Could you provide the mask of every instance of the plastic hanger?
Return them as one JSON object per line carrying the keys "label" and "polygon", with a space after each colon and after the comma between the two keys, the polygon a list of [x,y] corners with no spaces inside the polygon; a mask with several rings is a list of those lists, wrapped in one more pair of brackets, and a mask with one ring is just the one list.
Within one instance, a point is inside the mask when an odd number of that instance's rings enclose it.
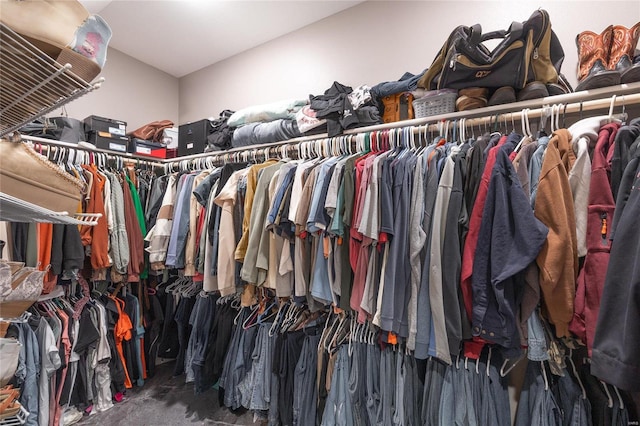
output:
{"label": "plastic hanger", "polygon": [[526,140],[531,139],[532,136],[530,132],[528,115],[529,109],[528,108],[521,110],[521,125],[523,132],[523,136],[520,141],[515,148],[514,151],[518,153],[522,146],[522,145]]}
{"label": "plastic hanger", "polygon": [[491,376],[490,375],[491,357],[492,355],[492,348],[493,347],[489,346],[488,357],[487,359],[486,372],[487,377]]}
{"label": "plastic hanger", "polygon": [[609,119],[609,123],[613,122],[614,119],[613,114],[616,99],[616,95],[613,95],[610,102],[609,114],[608,115]]}
{"label": "plastic hanger", "polygon": [[544,361],[542,361],[540,362],[542,371],[543,378],[545,385],[545,391],[548,391],[549,389],[549,383],[546,370],[544,363]]}
{"label": "plastic hanger", "polygon": [[611,394],[607,385],[604,381],[600,380],[599,380],[603,387],[608,400],[608,408],[613,408],[614,403]]}
{"label": "plastic hanger", "polygon": [[612,386],[618,398],[619,404],[619,408],[620,410],[624,410],[625,409],[625,405],[623,400],[621,396],[617,387],[613,385]]}
{"label": "plastic hanger", "polygon": [[256,321],[257,319],[260,306],[260,304],[256,304],[254,308],[252,310],[249,316],[243,321],[242,326],[244,330],[246,330],[250,328],[255,325],[256,325]]}
{"label": "plastic hanger", "polygon": [[506,358],[503,363],[500,370],[500,376],[502,377],[506,377],[517,365],[521,360],[525,358],[526,355],[523,354],[522,356],[518,357],[514,363],[505,370],[510,360],[509,358]]}

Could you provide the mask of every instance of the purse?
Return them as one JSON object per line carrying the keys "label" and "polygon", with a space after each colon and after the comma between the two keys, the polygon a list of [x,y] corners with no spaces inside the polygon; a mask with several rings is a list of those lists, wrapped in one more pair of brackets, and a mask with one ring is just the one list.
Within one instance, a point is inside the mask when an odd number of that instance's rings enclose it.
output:
{"label": "purse", "polygon": [[[506,86],[521,90],[528,82],[537,81],[547,84],[557,84],[561,66],[564,59],[564,53],[558,38],[552,30],[549,15],[545,10],[535,10],[526,22],[513,22],[508,30],[495,31],[483,34],[481,26],[477,24],[470,27],[460,25],[452,32],[429,68],[418,82],[418,86],[430,90],[446,88],[459,89],[470,87],[496,88]],[[493,39],[503,39],[493,50],[489,50],[482,42]]]}
{"label": "purse", "polygon": [[129,136],[147,141],[162,142],[163,138],[164,129],[173,127],[174,123],[169,120],[164,120],[160,121],[156,121],[146,124],[130,133]]}
{"label": "purse", "polygon": [[29,145],[25,143],[10,141],[6,139],[0,139],[0,192],[56,212],[66,212],[72,214],[77,211],[81,201],[85,186],[81,180],[71,175],[38,153]]}

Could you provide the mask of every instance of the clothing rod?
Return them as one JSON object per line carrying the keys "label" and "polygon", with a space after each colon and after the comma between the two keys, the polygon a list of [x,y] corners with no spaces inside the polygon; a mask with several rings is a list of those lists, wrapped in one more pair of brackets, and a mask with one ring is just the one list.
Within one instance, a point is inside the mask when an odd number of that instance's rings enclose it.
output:
{"label": "clothing rod", "polygon": [[[609,108],[612,96],[616,95],[615,106],[628,105],[640,103],[640,83],[632,83],[617,86],[578,92],[513,103],[482,108],[474,110],[437,115],[428,117],[378,125],[357,128],[344,131],[341,136],[355,135],[368,132],[431,125],[443,121],[452,121],[466,118],[469,126],[473,119],[483,118],[487,122],[495,119],[496,115],[503,116],[507,114],[510,120],[512,116],[519,119],[522,109],[530,108],[529,118],[537,118],[544,111],[543,107],[555,104],[567,104],[566,113],[574,113],[580,110],[580,104],[582,103],[582,110],[586,111]],[[219,156],[236,152],[248,151],[326,139],[329,135],[325,134],[313,135],[290,139],[283,141],[239,147],[223,151],[217,151],[190,155],[172,159],[160,160],[165,164],[206,157]],[[474,121],[474,125],[485,123]]]}
{"label": "clothing rod", "polygon": [[[612,98],[603,99],[566,104],[566,110],[564,104],[555,104],[560,106],[558,113],[561,118],[565,114],[573,114],[578,113],[582,110],[583,112],[610,108]],[[616,96],[613,106],[616,111],[613,111],[614,114],[621,112],[620,108],[628,106],[640,104],[640,93],[635,94]],[[508,112],[497,114],[499,123],[507,121],[508,124],[513,120],[517,125],[523,116],[523,110],[512,112]],[[465,127],[480,125],[487,123],[492,123],[496,121],[496,115],[492,116],[486,116],[473,118],[469,118],[465,123]],[[530,109],[527,113],[528,118],[538,118],[545,114],[551,114],[551,105],[534,109]],[[437,124],[431,124],[430,126],[437,126]]]}
{"label": "clothing rod", "polygon": [[20,135],[22,140],[26,140],[35,143],[50,146],[54,146],[96,153],[103,153],[109,156],[118,157],[122,157],[124,160],[144,162],[159,166],[163,165],[163,160],[159,159],[136,155],[129,153],[123,153],[97,148],[92,148],[83,146],[79,146],[76,144],[68,142],[54,140],[26,135]]}

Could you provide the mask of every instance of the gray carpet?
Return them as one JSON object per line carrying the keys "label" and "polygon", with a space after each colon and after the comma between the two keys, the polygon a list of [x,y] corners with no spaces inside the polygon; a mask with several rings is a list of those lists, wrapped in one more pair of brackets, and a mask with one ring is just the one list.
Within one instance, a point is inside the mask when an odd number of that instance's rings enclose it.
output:
{"label": "gray carpet", "polygon": [[158,365],[155,377],[145,381],[144,387],[129,389],[122,402],[116,404],[108,411],[84,417],[78,424],[83,425],[123,425],[146,426],[207,425],[256,425],[260,423],[253,423],[253,415],[245,410],[238,413],[233,413],[225,407],[220,407],[218,403],[218,391],[210,390],[204,394],[194,395],[194,384],[184,384],[185,376],[172,377],[174,362]]}

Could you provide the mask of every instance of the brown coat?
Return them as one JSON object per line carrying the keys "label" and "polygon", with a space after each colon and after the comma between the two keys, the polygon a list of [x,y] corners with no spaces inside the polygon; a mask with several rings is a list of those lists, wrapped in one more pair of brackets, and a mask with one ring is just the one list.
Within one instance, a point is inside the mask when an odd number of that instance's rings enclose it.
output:
{"label": "brown coat", "polygon": [[557,337],[568,336],[568,324],[572,320],[578,267],[576,223],[572,192],[569,183],[568,174],[576,160],[571,144],[571,134],[565,129],[560,129],[552,135],[544,156],[535,203],[535,216],[549,228],[547,239],[537,258],[537,263],[540,269],[540,282],[546,317],[555,325]]}
{"label": "brown coat", "polygon": [[82,226],[80,230],[83,246],[91,245],[91,262],[92,268],[96,270],[106,268],[110,266],[108,255],[108,246],[109,238],[107,221],[105,213],[103,193],[105,181],[104,177],[99,174],[95,165],[84,165],[83,168],[93,176],[93,183],[91,188],[89,200],[86,209],[87,213],[102,213],[95,226]]}

